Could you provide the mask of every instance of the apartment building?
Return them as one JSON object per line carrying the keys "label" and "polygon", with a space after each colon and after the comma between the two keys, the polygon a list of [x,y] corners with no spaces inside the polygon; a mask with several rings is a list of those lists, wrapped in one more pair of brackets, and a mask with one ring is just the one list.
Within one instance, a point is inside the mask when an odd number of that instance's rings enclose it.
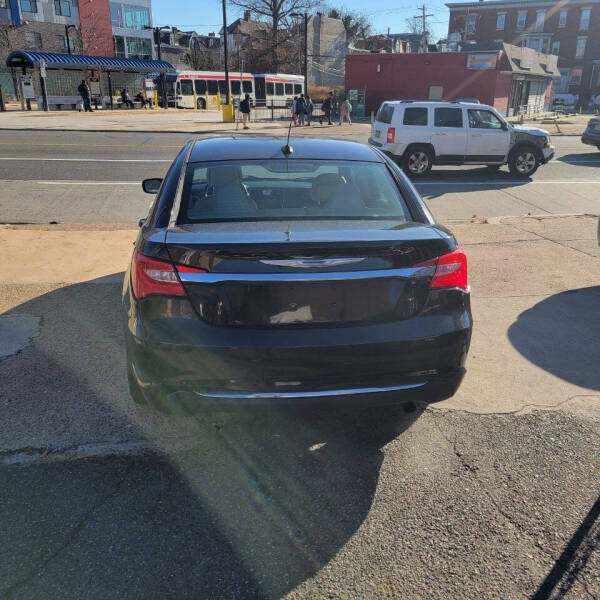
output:
{"label": "apartment building", "polygon": [[466,50],[471,43],[486,44],[497,42],[504,42],[533,49],[539,52],[557,55],[560,75],[554,79],[554,92],[579,94],[582,102],[600,92],[600,0],[569,0],[551,1],[529,0],[483,0],[476,2],[450,3],[446,5],[450,11],[448,41],[455,49],[459,46]]}

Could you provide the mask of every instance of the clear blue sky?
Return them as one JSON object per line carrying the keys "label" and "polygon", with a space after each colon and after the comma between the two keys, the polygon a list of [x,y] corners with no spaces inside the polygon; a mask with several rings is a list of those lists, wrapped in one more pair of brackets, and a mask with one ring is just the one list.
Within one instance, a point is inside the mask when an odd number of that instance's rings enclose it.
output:
{"label": "clear blue sky", "polygon": [[[194,29],[201,33],[207,33],[218,30],[222,21],[221,0],[152,0],[154,25],[173,25],[183,29]],[[340,2],[333,1],[324,3],[336,6],[343,6],[348,9],[363,12],[369,16],[375,33],[386,33],[389,26],[391,33],[397,33],[406,31],[406,19],[418,14],[417,6],[422,5],[418,0],[414,2],[403,0],[396,1],[388,0],[371,0],[367,3],[363,0],[344,0]],[[443,0],[433,0],[429,3],[425,0],[428,14],[432,12],[434,16],[430,18],[430,27],[432,31],[432,41],[436,41],[440,37],[445,37],[447,31],[448,11]],[[240,15],[236,8],[228,5],[228,19],[229,23]]]}

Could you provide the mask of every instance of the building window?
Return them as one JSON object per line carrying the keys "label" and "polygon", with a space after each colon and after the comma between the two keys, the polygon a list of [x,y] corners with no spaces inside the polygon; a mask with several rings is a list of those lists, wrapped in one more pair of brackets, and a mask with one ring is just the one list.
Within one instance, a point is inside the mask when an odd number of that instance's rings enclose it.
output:
{"label": "building window", "polygon": [[126,58],[125,49],[125,38],[122,36],[114,36],[114,45],[115,57],[120,58]]}
{"label": "building window", "polygon": [[576,58],[580,58],[584,57],[586,48],[587,37],[578,37],[577,39],[577,43],[575,56]]}
{"label": "building window", "polygon": [[524,30],[526,26],[527,16],[527,11],[520,11],[518,12],[517,23],[517,30]]}
{"label": "building window", "polygon": [[129,5],[123,5],[124,27],[132,29],[143,29],[150,26],[150,14],[148,8]]}
{"label": "building window", "polygon": [[37,0],[20,0],[21,8],[22,12],[28,12],[37,13]]}
{"label": "building window", "polygon": [[42,49],[42,43],[41,34],[36,32],[26,32],[24,36],[25,42],[28,49],[37,50]]}
{"label": "building window", "polygon": [[506,13],[498,13],[497,16],[496,30],[504,30],[505,26],[506,17]]}
{"label": "building window", "polygon": [[590,17],[591,9],[587,8],[583,9],[581,9],[581,11],[579,29],[583,31],[588,30],[590,21]]}
{"label": "building window", "polygon": [[0,8],[7,8],[6,0],[0,0]]}
{"label": "building window", "polygon": [[55,0],[54,2],[55,10],[55,15],[60,16],[71,17],[71,4],[70,0]]}
{"label": "building window", "polygon": [[534,29],[538,32],[543,32],[544,28],[545,17],[546,11],[544,10],[539,10],[536,14],[536,29]]}
{"label": "building window", "polygon": [[558,26],[559,28],[563,28],[566,26],[567,22],[567,15],[568,11],[566,10],[561,10],[560,12]]}
{"label": "building window", "polygon": [[473,14],[467,14],[466,19],[466,33],[469,34],[474,34],[476,29],[476,19],[477,15]]}
{"label": "building window", "polygon": [[560,41],[556,40],[558,41],[553,41],[552,46],[552,52],[550,52],[554,55],[559,55],[560,51]]}
{"label": "building window", "polygon": [[114,2],[110,2],[111,23],[113,27],[122,27],[123,20],[122,17],[122,5],[118,3]]}
{"label": "building window", "polygon": [[135,58],[148,60],[152,58],[152,43],[150,39],[146,38],[126,37],[126,47],[127,57],[131,58]]}
{"label": "building window", "polygon": [[59,48],[60,46],[61,51],[66,52],[68,52],[69,49],[67,45],[67,39],[66,35],[58,35],[57,37]]}

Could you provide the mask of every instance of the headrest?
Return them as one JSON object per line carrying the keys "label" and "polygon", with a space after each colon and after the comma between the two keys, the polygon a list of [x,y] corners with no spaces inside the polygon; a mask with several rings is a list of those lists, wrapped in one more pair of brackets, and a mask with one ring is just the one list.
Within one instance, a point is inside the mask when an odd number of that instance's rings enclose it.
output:
{"label": "headrest", "polygon": [[340,187],[346,185],[346,181],[344,177],[334,173],[324,173],[319,175],[313,180],[312,191],[313,200],[319,205],[325,204],[332,199],[333,195],[337,192]]}
{"label": "headrest", "polygon": [[236,165],[221,165],[208,168],[207,179],[208,185],[216,186],[219,187],[227,185],[239,185],[242,180],[242,172],[240,167]]}

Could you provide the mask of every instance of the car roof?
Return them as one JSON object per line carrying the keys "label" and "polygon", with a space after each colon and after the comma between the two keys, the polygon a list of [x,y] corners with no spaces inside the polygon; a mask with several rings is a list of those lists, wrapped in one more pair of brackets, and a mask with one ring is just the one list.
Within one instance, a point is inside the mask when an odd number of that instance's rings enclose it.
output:
{"label": "car roof", "polygon": [[396,100],[392,101],[385,101],[384,103],[396,106],[417,107],[425,106],[426,107],[454,107],[458,108],[462,107],[485,108],[493,108],[490,106],[485,104],[460,101],[425,101],[427,100],[409,101]]}
{"label": "car roof", "polygon": [[[188,161],[193,162],[263,159],[285,159],[286,155],[281,151],[287,142],[287,138],[242,136],[238,138],[234,137],[223,137],[195,140]],[[318,159],[352,161],[383,162],[381,157],[368,146],[358,142],[327,139],[299,138],[290,138],[289,143],[293,150],[290,159]]]}

